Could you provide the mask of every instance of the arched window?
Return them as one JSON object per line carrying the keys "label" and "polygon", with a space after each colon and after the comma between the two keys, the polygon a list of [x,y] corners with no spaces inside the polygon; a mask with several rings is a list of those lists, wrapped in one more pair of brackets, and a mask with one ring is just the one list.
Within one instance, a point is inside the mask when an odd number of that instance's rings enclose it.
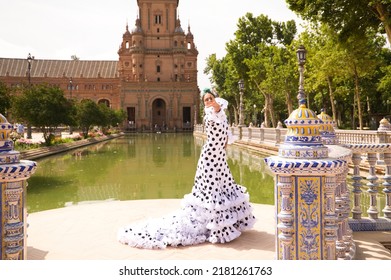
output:
{"label": "arched window", "polygon": [[110,101],[106,99],[100,99],[98,102],[98,104],[103,104],[110,108]]}

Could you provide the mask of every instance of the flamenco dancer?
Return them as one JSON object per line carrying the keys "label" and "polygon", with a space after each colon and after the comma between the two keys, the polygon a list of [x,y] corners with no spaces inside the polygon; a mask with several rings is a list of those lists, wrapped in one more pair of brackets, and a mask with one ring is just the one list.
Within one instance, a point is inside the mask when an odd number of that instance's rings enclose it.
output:
{"label": "flamenco dancer", "polygon": [[227,101],[214,95],[210,89],[204,89],[202,98],[205,108],[204,120],[207,136],[207,140],[202,149],[198,163],[193,187],[191,193],[185,195],[181,202],[181,208],[167,216],[145,221],[139,224],[132,224],[121,228],[118,232],[118,239],[121,243],[140,248],[153,249],[162,249],[168,246],[183,246],[199,244],[204,242],[219,243],[229,242],[240,236],[242,231],[252,228],[255,222],[246,188],[235,183],[227,162],[226,149],[230,137],[228,127],[227,117],[224,111],[228,105]]}

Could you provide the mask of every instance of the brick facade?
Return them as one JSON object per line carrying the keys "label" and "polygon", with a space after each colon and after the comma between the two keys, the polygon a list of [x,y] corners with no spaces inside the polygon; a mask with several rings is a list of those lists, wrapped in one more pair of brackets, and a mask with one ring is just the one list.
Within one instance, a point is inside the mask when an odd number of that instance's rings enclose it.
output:
{"label": "brick facade", "polygon": [[139,15],[131,31],[127,24],[118,53],[119,57],[118,61],[49,60],[35,59],[31,61],[31,69],[29,73],[27,59],[0,58],[0,81],[4,82],[11,87],[18,87],[26,83],[36,84],[45,83],[58,86],[63,89],[66,96],[79,99],[91,99],[98,103],[104,103],[114,109],[123,109],[127,114],[127,120],[123,123],[125,129],[144,130],[149,130],[154,128],[174,130],[192,129],[194,122],[199,111],[199,90],[197,82],[197,58],[198,54],[190,28],[185,32],[182,28],[177,14],[178,0],[137,0],[139,8]]}

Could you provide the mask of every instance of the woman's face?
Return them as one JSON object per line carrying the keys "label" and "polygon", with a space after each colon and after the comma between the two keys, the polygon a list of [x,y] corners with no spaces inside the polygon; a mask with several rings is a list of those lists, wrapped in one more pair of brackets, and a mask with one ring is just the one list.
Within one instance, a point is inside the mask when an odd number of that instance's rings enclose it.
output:
{"label": "woman's face", "polygon": [[214,102],[215,98],[212,94],[208,93],[204,95],[203,100],[205,107],[207,107],[211,106]]}

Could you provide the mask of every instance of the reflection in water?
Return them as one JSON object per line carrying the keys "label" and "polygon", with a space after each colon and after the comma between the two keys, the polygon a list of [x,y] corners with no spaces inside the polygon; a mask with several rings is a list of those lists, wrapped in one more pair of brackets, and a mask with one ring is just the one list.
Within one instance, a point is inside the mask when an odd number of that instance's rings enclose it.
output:
{"label": "reflection in water", "polygon": [[[29,212],[33,212],[62,207],[87,201],[116,200],[153,199],[172,198],[182,198],[184,194],[189,193],[193,185],[196,167],[203,143],[202,139],[194,138],[192,134],[176,134],[164,133],[162,134],[133,134],[91,146],[38,160],[38,167],[36,172],[28,181],[27,203]],[[229,158],[228,162],[234,177],[237,182],[247,187],[252,202],[256,203],[273,204],[273,177],[266,172],[262,156],[248,153],[230,145],[228,149]]]}
{"label": "reflection in water", "polygon": [[165,164],[167,160],[167,144],[165,140],[166,140],[166,134],[162,134],[158,133],[160,134],[153,134],[152,148],[153,160],[153,161],[157,167],[163,167]]}
{"label": "reflection in water", "polygon": [[192,153],[192,143],[193,141],[187,137],[183,137],[183,157],[191,157]]}
{"label": "reflection in water", "polygon": [[136,155],[136,149],[135,140],[133,138],[129,138],[128,140],[127,151],[128,155],[130,158],[134,158]]}

